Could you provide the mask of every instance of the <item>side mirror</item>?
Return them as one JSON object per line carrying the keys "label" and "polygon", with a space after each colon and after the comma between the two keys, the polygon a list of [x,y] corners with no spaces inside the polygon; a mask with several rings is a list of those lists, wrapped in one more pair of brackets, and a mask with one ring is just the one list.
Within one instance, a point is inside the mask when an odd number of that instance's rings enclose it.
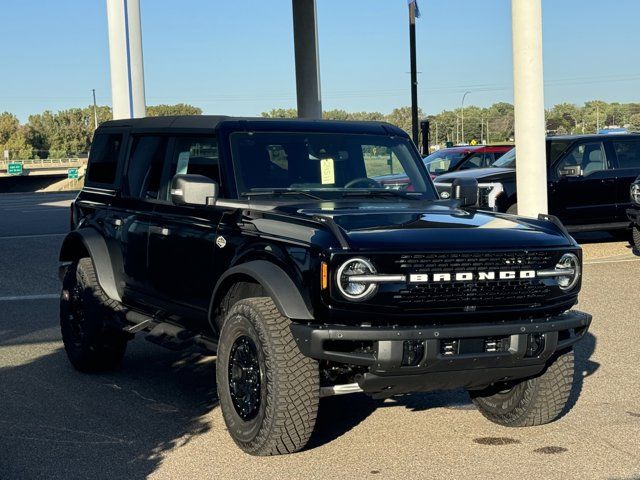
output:
{"label": "side mirror", "polygon": [[558,174],[560,178],[567,177],[578,177],[582,175],[582,171],[580,166],[566,166],[560,169],[559,168]]}
{"label": "side mirror", "polygon": [[202,175],[192,174],[177,174],[172,179],[170,192],[172,202],[176,205],[214,205],[219,193],[219,187],[218,183],[211,179]]}
{"label": "side mirror", "polygon": [[459,200],[461,207],[475,206],[478,202],[478,183],[476,179],[472,178],[456,178],[452,184],[452,194],[453,198]]}

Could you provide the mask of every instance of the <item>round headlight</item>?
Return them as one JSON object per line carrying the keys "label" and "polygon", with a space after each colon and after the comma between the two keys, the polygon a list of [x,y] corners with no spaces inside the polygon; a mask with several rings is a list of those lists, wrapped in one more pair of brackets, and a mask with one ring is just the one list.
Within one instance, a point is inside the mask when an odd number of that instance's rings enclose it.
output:
{"label": "round headlight", "polygon": [[361,301],[373,295],[377,289],[378,284],[354,281],[350,278],[359,275],[372,275],[376,273],[374,266],[369,260],[362,258],[352,258],[341,265],[337,272],[337,285],[340,292],[347,299],[353,301]]}
{"label": "round headlight", "polygon": [[567,270],[567,275],[559,275],[557,278],[558,285],[562,290],[567,291],[573,289],[577,283],[580,277],[580,262],[577,256],[571,253],[565,253],[556,265],[556,270],[560,271]]}
{"label": "round headlight", "polygon": [[636,183],[633,183],[630,188],[630,196],[632,201],[636,204],[640,205],[640,184]]}

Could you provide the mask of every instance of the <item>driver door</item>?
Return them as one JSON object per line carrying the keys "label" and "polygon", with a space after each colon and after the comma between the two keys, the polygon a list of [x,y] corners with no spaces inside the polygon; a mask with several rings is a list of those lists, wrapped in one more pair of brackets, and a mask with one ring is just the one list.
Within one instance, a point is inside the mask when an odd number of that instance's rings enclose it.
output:
{"label": "driver door", "polygon": [[615,216],[616,208],[616,196],[615,173],[608,158],[604,142],[598,141],[577,144],[557,163],[552,173],[553,177],[549,185],[549,212],[556,215],[567,225],[585,225],[611,222]]}
{"label": "driver door", "polygon": [[177,174],[200,174],[212,179],[220,184],[218,149],[216,138],[211,136],[200,136],[196,137],[178,137],[171,140],[167,165],[163,177],[162,202],[157,204],[150,222],[148,255],[149,275],[156,303],[161,309],[190,320],[194,319],[205,321],[211,295],[216,277],[216,239],[217,231],[222,215],[221,211],[209,206],[191,205],[174,205],[170,199],[170,186],[173,176]]}

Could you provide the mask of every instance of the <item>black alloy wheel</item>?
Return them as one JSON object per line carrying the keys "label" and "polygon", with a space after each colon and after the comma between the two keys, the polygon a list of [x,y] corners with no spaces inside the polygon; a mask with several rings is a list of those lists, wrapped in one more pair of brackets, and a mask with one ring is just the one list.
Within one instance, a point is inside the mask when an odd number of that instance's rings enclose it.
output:
{"label": "black alloy wheel", "polygon": [[229,388],[232,401],[237,414],[245,421],[251,420],[257,416],[260,409],[261,399],[262,378],[263,376],[258,355],[257,347],[254,341],[246,335],[242,335],[236,339],[231,349],[229,357],[228,368]]}

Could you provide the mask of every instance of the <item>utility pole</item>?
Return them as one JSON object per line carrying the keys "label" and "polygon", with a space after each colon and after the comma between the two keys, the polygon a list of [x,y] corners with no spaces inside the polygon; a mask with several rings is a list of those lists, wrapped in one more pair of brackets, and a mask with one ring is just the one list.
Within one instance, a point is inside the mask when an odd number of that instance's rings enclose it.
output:
{"label": "utility pole", "polygon": [[434,122],[435,124],[435,145],[439,145],[438,138],[438,122]]}
{"label": "utility pole", "polygon": [[465,143],[464,122],[464,102],[467,95],[472,92],[466,91],[468,92],[465,92],[462,98],[461,107],[462,107],[461,114],[461,140],[463,144]]}
{"label": "utility pole", "polygon": [[487,117],[486,130],[486,143],[489,144],[490,144],[489,127],[489,117]]}
{"label": "utility pole", "polygon": [[417,72],[416,49],[416,43],[415,20],[418,15],[419,17],[419,11],[417,8],[417,0],[411,0],[409,3],[409,22],[410,44],[411,83],[411,105],[412,127],[412,135],[414,143],[417,145],[419,144],[418,106],[417,89]]}
{"label": "utility pole", "polygon": [[600,125],[599,108],[599,104],[596,104],[597,121],[596,132],[594,133],[598,133],[600,129]]}
{"label": "utility pole", "polygon": [[95,89],[92,89],[93,98],[93,102],[94,122],[94,130],[98,128],[98,122],[97,107],[96,98]]}

